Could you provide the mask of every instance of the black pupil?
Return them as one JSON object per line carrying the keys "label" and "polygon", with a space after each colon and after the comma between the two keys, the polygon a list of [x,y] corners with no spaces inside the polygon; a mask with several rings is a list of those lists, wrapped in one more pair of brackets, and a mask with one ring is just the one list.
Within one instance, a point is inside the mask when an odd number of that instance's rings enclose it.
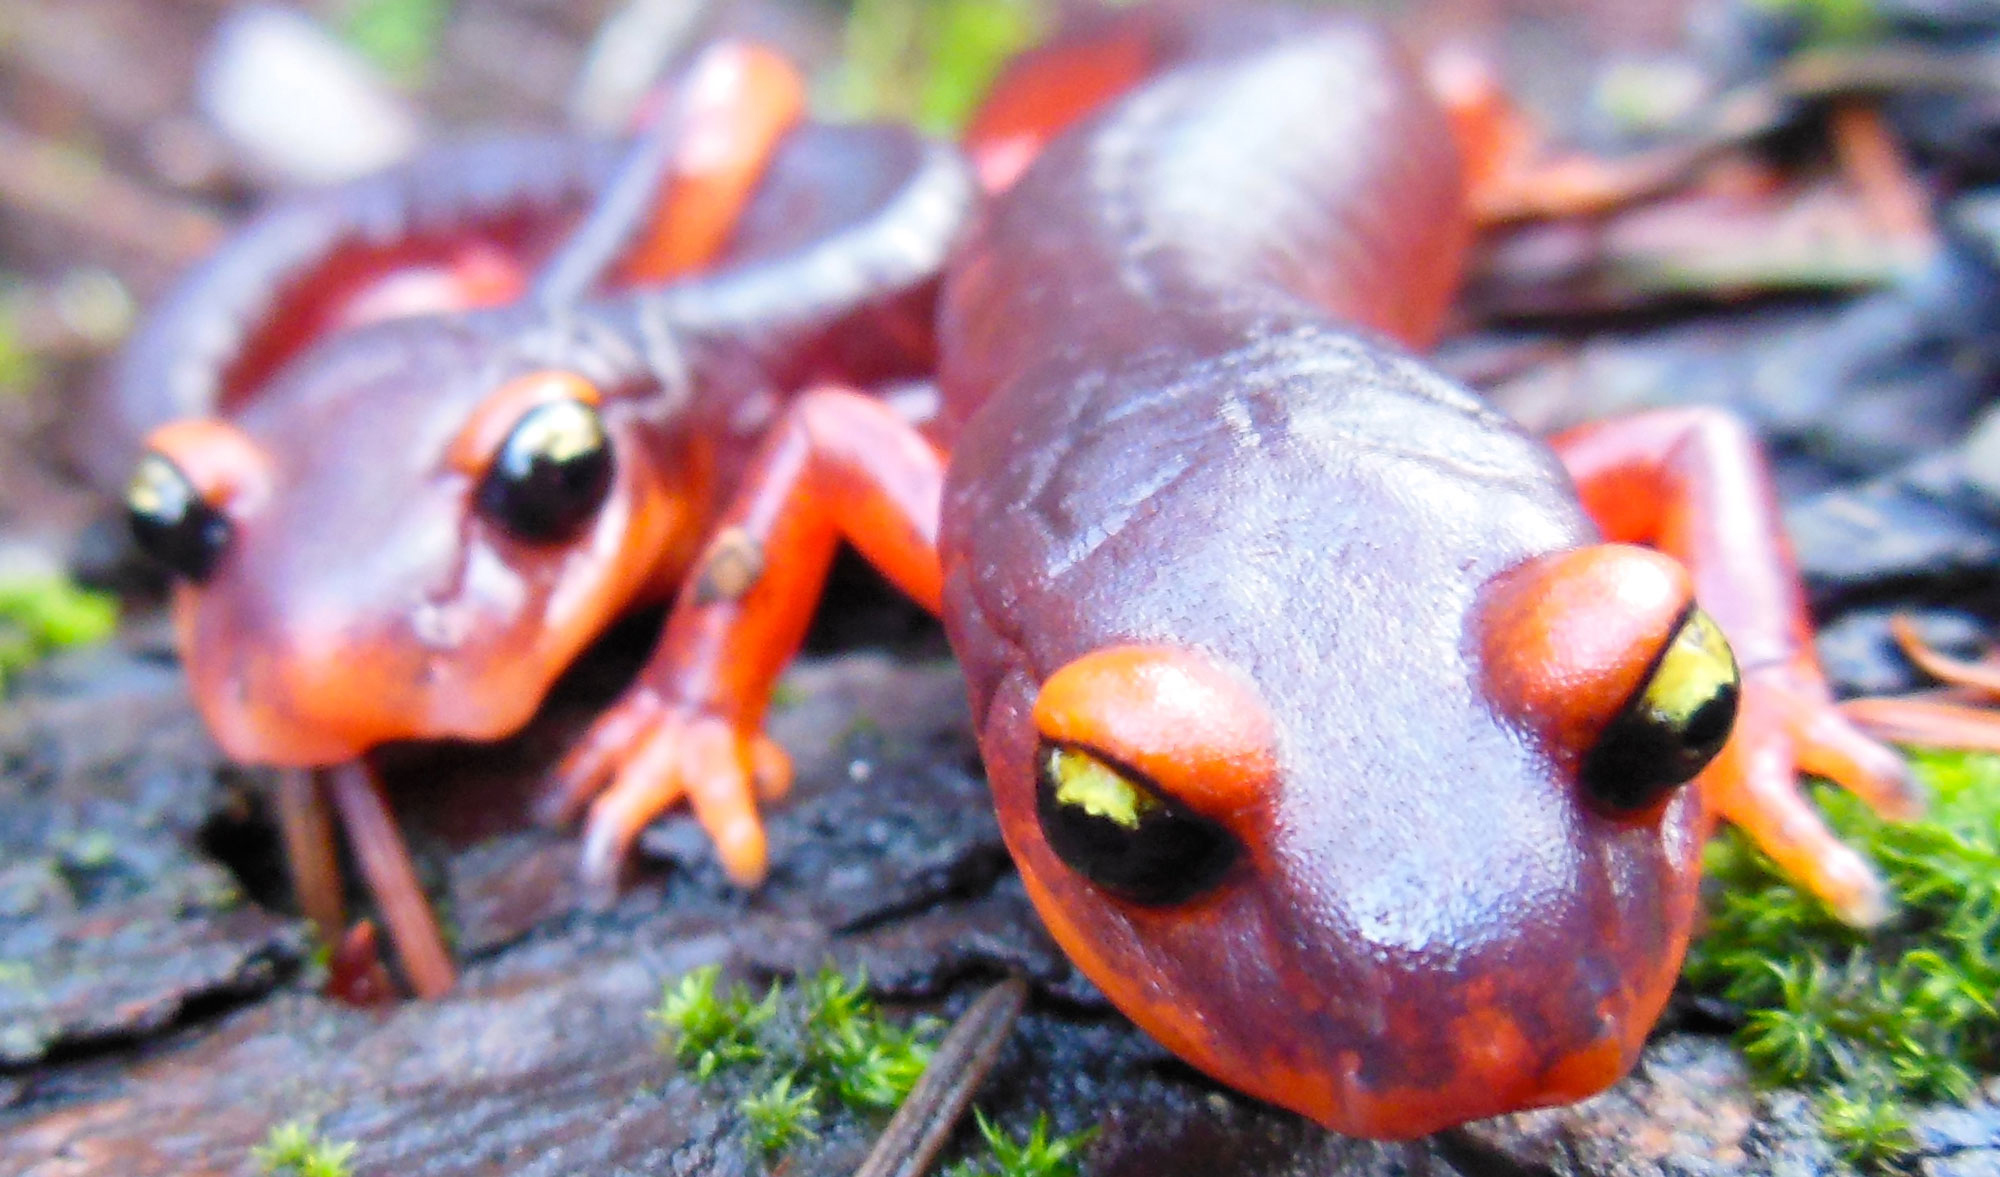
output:
{"label": "black pupil", "polygon": [[156,453],[143,456],[127,492],[128,521],[133,538],[141,550],[173,572],[195,582],[205,579],[213,570],[230,540],[231,527],[227,517],[204,501],[189,479],[169,460]]}
{"label": "black pupil", "polygon": [[1721,749],[1732,729],[1738,702],[1738,689],[1733,683],[1703,703],[1690,718],[1683,733],[1682,741],[1692,754],[1699,756],[1703,765]]}
{"label": "black pupil", "polygon": [[1693,779],[1721,750],[1732,730],[1739,702],[1740,686],[1733,682],[1723,685],[1679,726],[1663,722],[1643,708],[1630,708],[1608,726],[1582,765],[1581,781],[1592,797],[1611,809],[1632,812],[1648,809],[1675,788]]}
{"label": "black pupil", "polygon": [[1046,744],[1038,753],[1037,813],[1050,847],[1067,865],[1111,893],[1144,906],[1164,906],[1186,901],[1214,887],[1234,862],[1239,850],[1238,842],[1221,826],[1195,814],[1166,797],[1133,828],[1058,801],[1049,748]]}
{"label": "black pupil", "polygon": [[568,539],[594,515],[610,487],[613,456],[596,410],[578,401],[557,401],[533,409],[522,418],[497,453],[480,491],[482,512],[519,537],[536,542]]}

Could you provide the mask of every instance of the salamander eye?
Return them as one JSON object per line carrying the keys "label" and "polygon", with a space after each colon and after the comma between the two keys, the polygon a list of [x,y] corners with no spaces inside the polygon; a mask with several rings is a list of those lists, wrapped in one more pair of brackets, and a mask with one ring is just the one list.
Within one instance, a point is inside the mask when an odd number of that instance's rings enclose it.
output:
{"label": "salamander eye", "polygon": [[1143,905],[1170,905],[1190,899],[1215,885],[1238,856],[1239,844],[1223,827],[1170,800],[1134,775],[1083,749],[1044,742],[1038,753],[1037,813],[1048,844],[1065,863],[1097,885],[1121,897]]}
{"label": "salamander eye", "polygon": [[177,575],[199,583],[211,573],[231,539],[232,527],[226,515],[206,502],[192,482],[172,461],[157,453],[148,453],[140,459],[125,496],[131,533],[140,549]]}
{"label": "salamander eye", "polygon": [[1582,764],[1581,779],[1587,794],[1610,809],[1629,812],[1650,808],[1674,788],[1692,779],[1721,751],[1732,729],[1740,696],[1739,673],[1733,654],[1718,626],[1700,609],[1691,607],[1640,688],[1606,728]]}
{"label": "salamander eye", "polygon": [[478,502],[481,512],[523,540],[550,543],[570,537],[595,514],[609,490],[613,472],[613,458],[608,435],[595,408],[578,400],[564,399],[542,404],[523,415],[497,451],[480,487]]}

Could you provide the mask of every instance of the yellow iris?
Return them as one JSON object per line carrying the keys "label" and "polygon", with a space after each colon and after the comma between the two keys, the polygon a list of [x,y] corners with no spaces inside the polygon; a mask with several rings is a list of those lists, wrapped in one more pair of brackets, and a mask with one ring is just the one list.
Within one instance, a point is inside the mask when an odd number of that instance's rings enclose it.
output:
{"label": "yellow iris", "polygon": [[1143,819],[1159,808],[1161,803],[1146,790],[1136,785],[1120,772],[1088,753],[1064,747],[1056,747],[1049,750],[1049,773],[1055,785],[1055,799],[1059,804],[1079,808],[1086,814],[1111,821],[1128,830],[1136,830]]}
{"label": "yellow iris", "polygon": [[1715,622],[1698,608],[1691,613],[1667,649],[1643,693],[1640,706],[1658,722],[1674,730],[1685,728],[1704,705],[1737,685],[1739,676],[1733,653]]}

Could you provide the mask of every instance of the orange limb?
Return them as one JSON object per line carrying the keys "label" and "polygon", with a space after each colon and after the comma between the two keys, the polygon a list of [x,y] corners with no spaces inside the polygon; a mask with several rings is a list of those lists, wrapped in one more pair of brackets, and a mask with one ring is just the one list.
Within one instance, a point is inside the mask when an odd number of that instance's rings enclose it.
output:
{"label": "orange limb", "polygon": [[1470,50],[1454,47],[1432,53],[1425,62],[1426,82],[1448,118],[1466,182],[1477,203],[1481,195],[1498,187],[1539,150],[1539,139],[1526,116],[1508,97],[1497,75],[1488,62]]}
{"label": "orange limb", "polygon": [[456,972],[436,917],[417,880],[413,864],[379,780],[364,763],[353,760],[326,770],[328,785],[357,858],[414,992],[422,998],[438,998],[455,985]]}
{"label": "orange limb", "polygon": [[1720,756],[1700,777],[1703,800],[1712,812],[1740,826],[1772,859],[1852,924],[1867,925],[1887,917],[1890,901],[1871,865],[1835,837],[1798,787],[1799,772],[1821,773],[1852,792],[1886,818],[1909,818],[1922,803],[1902,758],[1857,730],[1835,706],[1810,642],[1810,619],[1761,451],[1743,423],[1719,409],[1696,408],[1659,411],[1578,428],[1552,439],[1585,504],[1609,540],[1650,544],[1681,560],[1691,572],[1697,598],[1729,638],[1741,668],[1743,691],[1735,730]]}
{"label": "orange limb", "polygon": [[995,193],[1010,187],[1050,140],[1072,124],[1136,85],[1155,67],[1154,53],[1141,29],[1115,23],[1096,36],[1080,36],[1027,52],[1010,64],[982,104],[963,139],[983,188]]}
{"label": "orange limb", "polygon": [[2000,701],[2000,651],[1991,652],[1977,662],[1968,662],[1943,655],[1924,642],[1915,625],[1908,617],[1897,615],[1890,620],[1890,630],[1899,647],[1910,660],[1924,671],[1942,682],[1971,691],[1986,699]]}
{"label": "orange limb", "polygon": [[1703,156],[1699,149],[1669,148],[1616,159],[1553,151],[1528,116],[1508,97],[1496,74],[1484,60],[1468,51],[1454,49],[1434,53],[1426,64],[1430,89],[1447,113],[1466,176],[1469,203],[1478,224],[1489,226],[1534,219],[1551,219],[1602,214],[1666,190],[1687,179]]}
{"label": "orange limb", "polygon": [[711,837],[729,876],[746,887],[763,879],[768,850],[755,802],[782,794],[790,776],[785,754],[760,732],[773,684],[803,638],[839,539],[846,538],[898,588],[935,613],[940,608],[942,581],[935,545],[945,457],[882,402],[851,392],[823,390],[799,396],[759,446],[729,507],[675,604],[659,647],[637,686],[599,720],[559,770],[550,810],[565,817],[589,801],[582,870],[587,883],[601,895],[609,891],[633,841],[648,822],[684,798]]}
{"label": "orange limb", "polygon": [[1910,619],[1898,615],[1890,620],[1891,633],[1904,653],[1916,666],[1953,688],[1930,696],[1856,699],[1843,704],[1843,712],[1853,722],[1881,739],[1921,746],[2000,752],[2000,712],[1992,705],[2000,700],[2000,650],[1973,662],[1947,657],[1926,644]]}
{"label": "orange limb", "polygon": [[2000,753],[2000,714],[1991,707],[1922,697],[1852,699],[1840,705],[1848,720],[1881,740],[1917,746]]}
{"label": "orange limb", "polygon": [[634,242],[617,269],[616,281],[625,284],[655,283],[696,270],[720,253],[781,138],[805,115],[805,88],[797,68],[773,51],[756,45],[724,42],[705,52],[690,74],[678,106],[679,135],[676,155],[653,217]]}
{"label": "orange limb", "polygon": [[333,944],[340,938],[345,922],[343,896],[331,810],[311,770],[295,768],[280,771],[277,790],[277,811],[290,875],[299,904],[322,943]]}
{"label": "orange limb", "polygon": [[1836,159],[1878,227],[1899,238],[1919,243],[1927,250],[1934,248],[1937,239],[1927,196],[1879,110],[1855,99],[1835,103],[1830,115],[1830,133]]}

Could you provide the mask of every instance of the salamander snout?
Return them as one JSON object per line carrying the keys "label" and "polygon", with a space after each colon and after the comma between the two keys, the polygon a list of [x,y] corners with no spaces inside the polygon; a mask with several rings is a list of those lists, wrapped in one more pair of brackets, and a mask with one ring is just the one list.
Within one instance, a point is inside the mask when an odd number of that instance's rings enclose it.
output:
{"label": "salamander snout", "polygon": [[233,758],[248,763],[315,765],[344,761],[388,741],[444,738],[490,741],[526,723],[561,665],[544,665],[535,585],[489,550],[461,544],[458,513],[449,499],[406,498],[388,515],[313,528],[290,510],[293,498],[279,494],[261,512],[233,518],[228,546],[207,578],[177,585],[174,611],[191,688],[210,728]]}

